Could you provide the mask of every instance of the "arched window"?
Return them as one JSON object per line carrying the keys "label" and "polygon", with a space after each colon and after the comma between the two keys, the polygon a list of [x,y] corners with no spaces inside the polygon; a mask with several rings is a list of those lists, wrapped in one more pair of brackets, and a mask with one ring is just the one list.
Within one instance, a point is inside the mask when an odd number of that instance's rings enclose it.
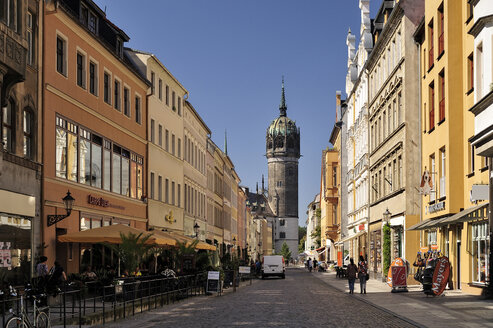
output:
{"label": "arched window", "polygon": [[23,149],[24,157],[30,159],[34,159],[34,125],[33,112],[29,108],[25,108],[23,112]]}
{"label": "arched window", "polygon": [[9,99],[6,107],[2,107],[2,128],[3,146],[6,151],[10,152],[14,152],[15,150],[15,103],[13,99]]}

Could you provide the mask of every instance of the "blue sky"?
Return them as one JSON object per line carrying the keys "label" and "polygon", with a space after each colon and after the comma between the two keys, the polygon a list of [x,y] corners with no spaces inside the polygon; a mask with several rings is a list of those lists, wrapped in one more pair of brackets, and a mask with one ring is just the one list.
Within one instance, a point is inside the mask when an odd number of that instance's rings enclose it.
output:
{"label": "blue sky", "polygon": [[[329,145],[328,141],[335,117],[335,90],[344,90],[347,58],[346,38],[348,27],[359,37],[360,13],[357,0],[312,0],[308,1],[290,0],[170,0],[162,1],[140,0],[137,7],[134,0],[96,0],[97,4],[107,13],[107,17],[126,32],[132,38],[126,46],[154,53],[172,73],[190,92],[189,99],[212,131],[213,141],[222,148],[224,143],[224,130],[228,130],[228,152],[244,185],[254,190],[263,173],[267,178],[267,164],[265,156],[265,133],[270,122],[278,116],[281,91],[281,75],[285,76],[286,97],[289,117],[301,128],[301,157],[299,168],[299,209],[300,225],[305,225],[307,206],[320,190],[321,151]],[[380,3],[373,0],[371,4],[372,18]]]}

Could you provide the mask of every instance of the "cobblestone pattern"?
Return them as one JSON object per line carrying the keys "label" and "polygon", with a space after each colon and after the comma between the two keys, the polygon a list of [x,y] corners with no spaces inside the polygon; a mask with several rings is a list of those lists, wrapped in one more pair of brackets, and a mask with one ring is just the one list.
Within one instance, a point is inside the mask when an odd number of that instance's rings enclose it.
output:
{"label": "cobblestone pattern", "polygon": [[383,327],[415,327],[409,323],[389,313],[357,299],[334,288],[302,269],[288,269],[285,280],[273,278],[254,282],[252,286],[241,287],[236,293],[230,293],[220,297],[199,297],[138,315],[129,319],[106,325],[106,327],[116,327],[120,328],[133,327],[143,328],[154,327],[235,327],[235,326],[260,328],[265,327]]}

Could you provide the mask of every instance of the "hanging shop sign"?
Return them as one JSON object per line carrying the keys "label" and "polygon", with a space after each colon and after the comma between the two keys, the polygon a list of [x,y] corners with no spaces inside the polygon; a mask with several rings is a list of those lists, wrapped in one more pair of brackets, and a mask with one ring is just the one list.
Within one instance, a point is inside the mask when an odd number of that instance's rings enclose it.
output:
{"label": "hanging shop sign", "polygon": [[450,271],[450,263],[447,257],[442,257],[437,260],[433,276],[432,285],[432,290],[435,296],[442,294],[448,282],[449,275]]}
{"label": "hanging shop sign", "polygon": [[360,224],[358,228],[359,228],[359,231],[365,230],[365,224]]}

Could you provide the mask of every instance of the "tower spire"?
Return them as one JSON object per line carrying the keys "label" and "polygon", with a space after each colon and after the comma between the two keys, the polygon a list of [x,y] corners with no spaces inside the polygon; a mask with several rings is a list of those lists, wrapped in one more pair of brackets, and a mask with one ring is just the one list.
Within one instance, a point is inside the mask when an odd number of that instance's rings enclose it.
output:
{"label": "tower spire", "polygon": [[284,80],[284,76],[282,76],[282,91],[281,100],[279,108],[280,112],[280,116],[286,116],[286,112],[287,108],[285,98]]}
{"label": "tower spire", "polygon": [[224,147],[224,151],[226,155],[228,155],[227,144],[227,131],[225,128],[225,134]]}

